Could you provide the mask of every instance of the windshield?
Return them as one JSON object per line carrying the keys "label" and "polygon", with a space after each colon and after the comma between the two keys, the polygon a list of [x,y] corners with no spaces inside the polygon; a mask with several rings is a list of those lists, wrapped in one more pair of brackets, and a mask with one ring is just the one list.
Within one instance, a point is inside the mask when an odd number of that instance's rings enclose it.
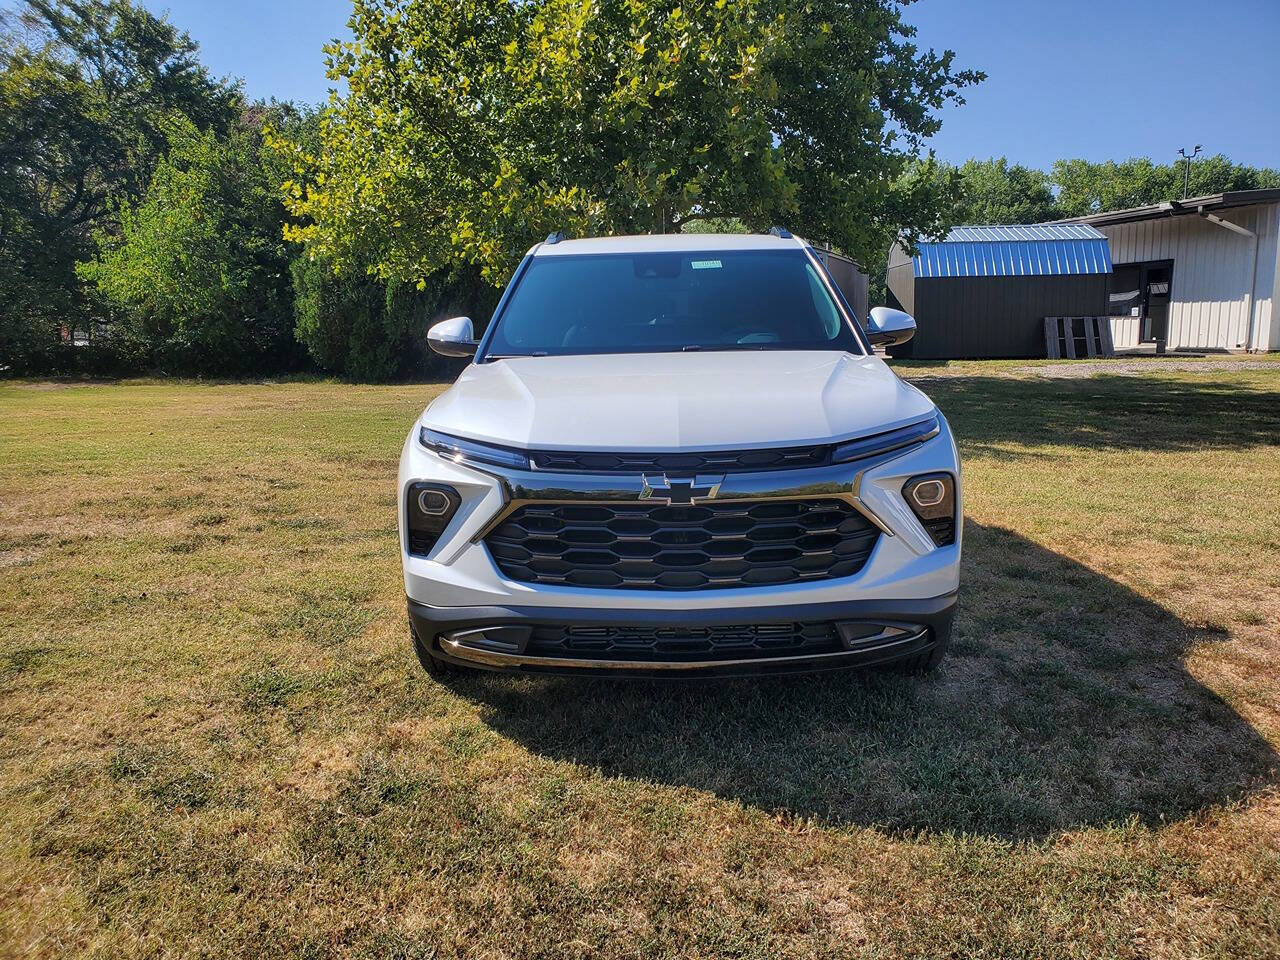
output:
{"label": "windshield", "polygon": [[491,357],[709,350],[844,350],[862,353],[860,342],[804,251],[737,251],[542,256],[532,258],[499,316],[485,355]]}

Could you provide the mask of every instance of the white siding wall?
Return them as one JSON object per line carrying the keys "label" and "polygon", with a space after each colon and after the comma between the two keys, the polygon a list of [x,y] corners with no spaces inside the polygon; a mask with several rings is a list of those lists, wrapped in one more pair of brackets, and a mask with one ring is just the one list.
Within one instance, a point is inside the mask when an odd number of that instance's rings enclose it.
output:
{"label": "white siding wall", "polygon": [[1116,350],[1123,350],[1134,349],[1140,345],[1140,319],[1131,317],[1111,317],[1110,322],[1112,333],[1113,345]]}
{"label": "white siding wall", "polygon": [[[1275,254],[1273,263],[1266,258],[1267,238],[1262,238],[1258,268],[1258,295],[1266,294],[1266,313],[1260,311],[1255,323],[1255,347],[1262,350],[1280,351],[1280,205],[1276,205],[1273,210],[1274,216],[1270,242]],[[1270,276],[1270,284],[1266,285],[1266,276]],[[1268,263],[1273,264],[1269,270]]]}
{"label": "white siding wall", "polygon": [[[1109,238],[1113,264],[1170,259],[1174,261],[1172,299],[1169,312],[1168,347],[1244,349],[1248,325],[1249,300],[1248,293],[1254,241],[1192,214],[1097,228]],[[1259,233],[1258,266],[1253,301],[1254,349],[1280,349],[1280,308],[1275,304],[1280,263],[1280,203],[1221,211],[1217,215]],[[1114,318],[1112,326],[1116,349],[1136,347],[1139,335],[1137,318]]]}

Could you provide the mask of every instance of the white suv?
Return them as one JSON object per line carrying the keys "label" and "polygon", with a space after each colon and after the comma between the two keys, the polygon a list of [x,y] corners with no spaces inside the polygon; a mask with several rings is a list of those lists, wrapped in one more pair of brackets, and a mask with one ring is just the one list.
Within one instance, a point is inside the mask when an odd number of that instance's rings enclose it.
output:
{"label": "white suv", "polygon": [[877,307],[865,332],[811,247],[779,228],[768,235],[679,235],[567,240],[555,234],[524,257],[478,344],[468,317],[439,322],[428,335],[438,353],[475,357],[454,385],[428,406],[403,445],[398,482],[400,545],[413,641],[424,666],[437,677],[458,666],[518,671],[672,676],[820,670],[892,662],[916,671],[935,667],[947,646],[957,596],[961,538],[959,457],[947,422],[924,393],[901,381],[871,350],[872,342],[902,342],[915,331],[907,314]]}

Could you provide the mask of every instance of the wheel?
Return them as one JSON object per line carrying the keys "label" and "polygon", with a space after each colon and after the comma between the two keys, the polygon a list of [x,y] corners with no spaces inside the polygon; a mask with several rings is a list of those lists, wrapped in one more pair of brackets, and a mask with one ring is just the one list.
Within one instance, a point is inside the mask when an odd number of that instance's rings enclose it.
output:
{"label": "wheel", "polygon": [[934,645],[927,650],[904,658],[892,664],[892,668],[897,672],[920,675],[931,672],[937,668],[943,659],[951,640],[951,624],[941,628],[930,628],[934,638]]}
{"label": "wheel", "polygon": [[422,639],[410,620],[410,631],[415,653],[427,674],[437,681],[443,681],[457,675],[458,669],[451,664],[433,655],[427,642]]}

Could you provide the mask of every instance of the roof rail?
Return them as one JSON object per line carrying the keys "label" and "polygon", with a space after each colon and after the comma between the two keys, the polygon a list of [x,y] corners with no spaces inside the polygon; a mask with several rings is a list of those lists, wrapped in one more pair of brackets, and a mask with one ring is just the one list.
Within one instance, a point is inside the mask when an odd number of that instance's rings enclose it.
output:
{"label": "roof rail", "polygon": [[792,239],[792,233],[786,228],[779,226],[774,226],[769,229],[769,234],[783,239]]}
{"label": "roof rail", "polygon": [[561,231],[556,231],[548,235],[545,242],[552,245],[557,244],[566,239],[565,234]]}

